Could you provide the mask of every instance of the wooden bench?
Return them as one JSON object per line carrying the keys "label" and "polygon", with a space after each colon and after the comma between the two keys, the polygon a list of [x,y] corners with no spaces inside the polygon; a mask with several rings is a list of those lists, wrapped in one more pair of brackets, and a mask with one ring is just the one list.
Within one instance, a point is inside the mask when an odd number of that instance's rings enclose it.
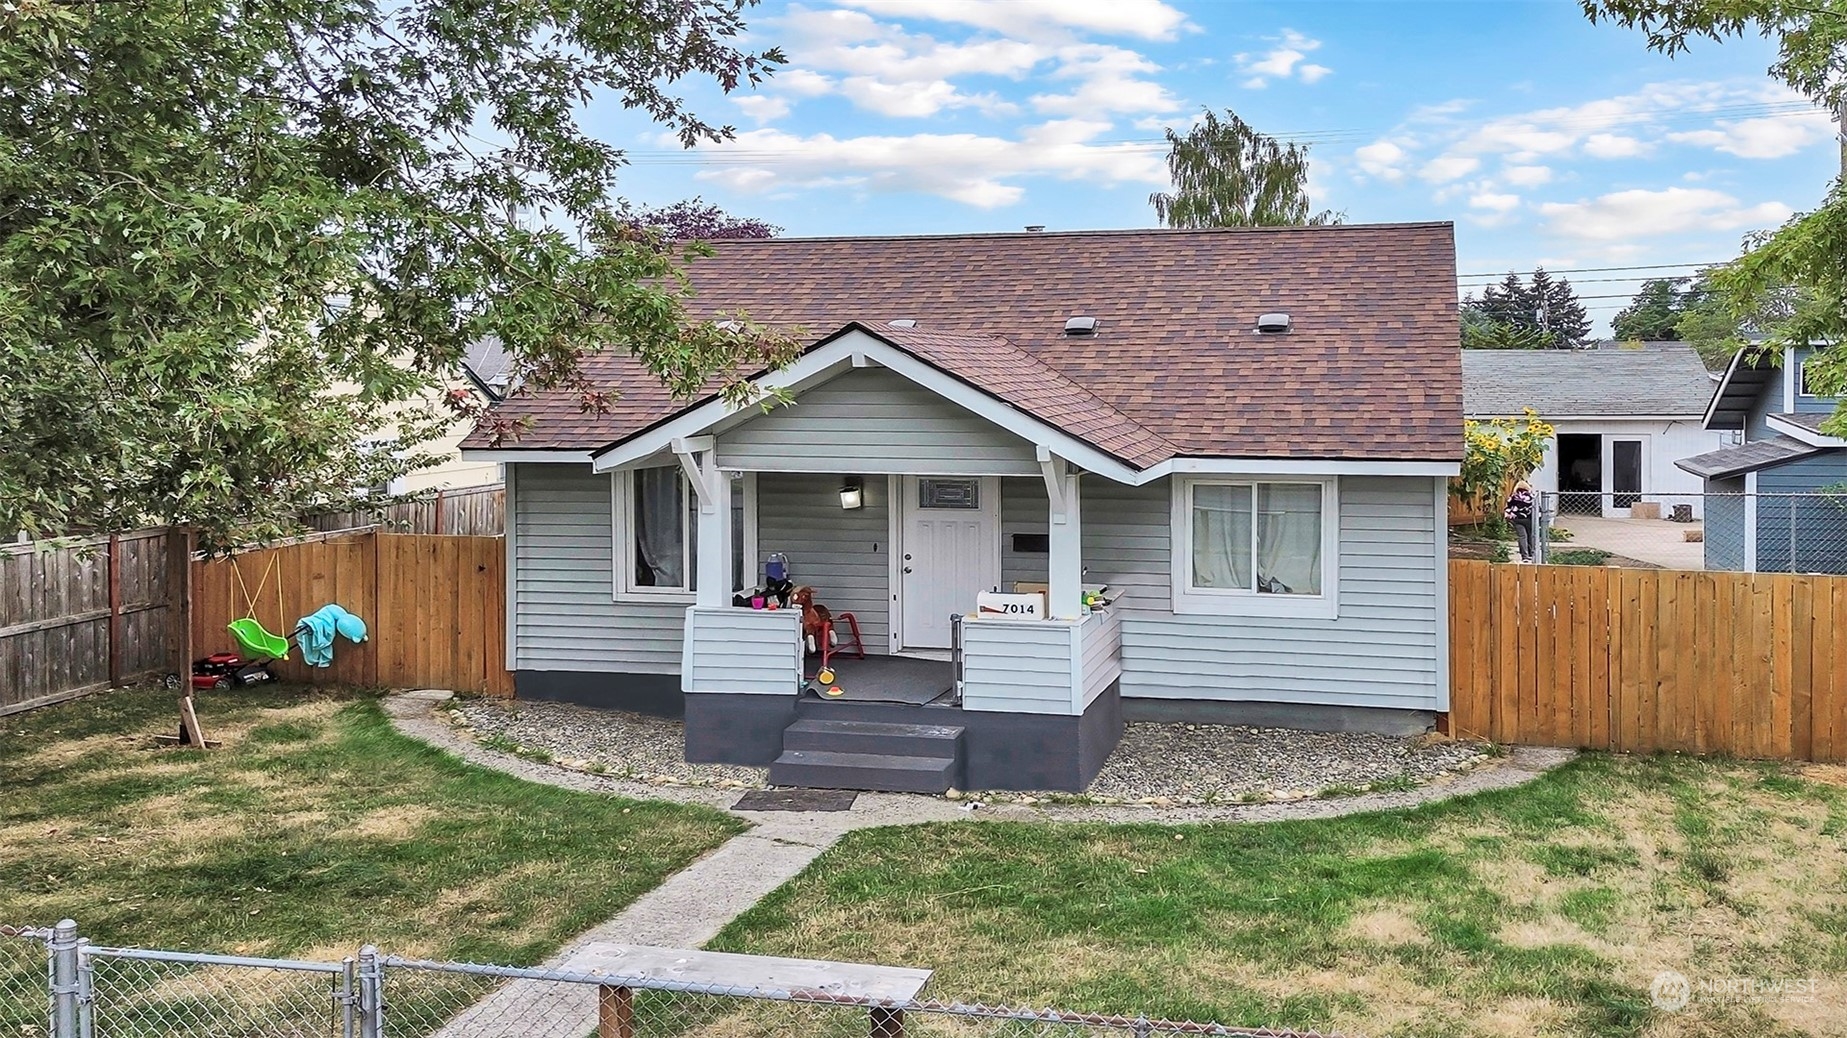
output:
{"label": "wooden bench", "polygon": [[[632,981],[660,981],[676,984],[818,996],[903,1004],[914,1000],[931,978],[933,970],[615,944],[596,941],[572,955],[565,968],[574,971],[598,971]],[[633,1009],[633,986],[607,983],[599,987],[597,1038],[637,1038]],[[904,1031],[903,1011],[888,1006],[868,1005],[870,1038],[902,1038]]]}

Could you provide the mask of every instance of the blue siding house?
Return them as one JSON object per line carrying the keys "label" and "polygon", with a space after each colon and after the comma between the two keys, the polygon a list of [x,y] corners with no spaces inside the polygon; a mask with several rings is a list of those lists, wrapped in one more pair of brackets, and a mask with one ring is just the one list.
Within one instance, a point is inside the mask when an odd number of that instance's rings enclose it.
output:
{"label": "blue siding house", "polygon": [[1821,431],[1823,422],[1835,412],[1839,399],[1810,392],[1803,371],[1815,348],[1788,349],[1780,358],[1747,349],[1734,358],[1716,390],[1704,420],[1706,428],[1738,435],[1738,444],[1678,461],[1676,466],[1705,480],[1706,492],[1705,557],[1706,569],[1847,574],[1847,440]]}

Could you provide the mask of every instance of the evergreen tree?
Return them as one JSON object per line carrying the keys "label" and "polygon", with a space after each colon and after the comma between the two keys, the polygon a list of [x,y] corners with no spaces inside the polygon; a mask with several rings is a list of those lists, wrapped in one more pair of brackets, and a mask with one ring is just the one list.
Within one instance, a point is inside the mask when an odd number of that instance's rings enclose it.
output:
{"label": "evergreen tree", "polygon": [[1591,323],[1587,313],[1567,279],[1561,278],[1554,280],[1542,269],[1535,269],[1530,290],[1535,302],[1541,329],[1545,334],[1550,348],[1568,349],[1581,347],[1589,338]]}
{"label": "evergreen tree", "polygon": [[1645,280],[1629,305],[1614,317],[1612,324],[1614,336],[1622,340],[1660,341],[1681,339],[1676,326],[1686,310],[1690,293],[1683,291],[1686,278],[1656,278]]}

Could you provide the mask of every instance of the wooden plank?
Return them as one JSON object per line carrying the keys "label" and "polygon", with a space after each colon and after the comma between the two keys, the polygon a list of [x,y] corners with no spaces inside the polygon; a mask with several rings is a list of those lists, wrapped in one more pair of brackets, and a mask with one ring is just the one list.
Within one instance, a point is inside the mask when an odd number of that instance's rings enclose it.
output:
{"label": "wooden plank", "polygon": [[913,1001],[932,977],[932,970],[867,964],[837,962],[592,942],[569,955],[560,970],[577,973],[598,971],[614,979],[666,981],[697,986],[734,987],[765,991],[818,992],[849,998],[897,1002]]}
{"label": "wooden plank", "polygon": [[1493,713],[1492,741],[1505,744],[1518,743],[1520,734],[1518,720],[1519,690],[1518,671],[1520,616],[1517,598],[1516,568],[1506,565],[1492,565],[1490,572],[1493,591],[1491,598],[1496,645],[1493,659],[1495,707]]}
{"label": "wooden plank", "polygon": [[1835,657],[1836,636],[1847,623],[1847,578],[1834,577],[1825,580],[1827,616],[1822,615],[1819,603],[1823,596],[1818,594],[1818,610],[1813,628],[1812,667],[1814,674],[1826,676],[1825,694],[1818,694],[1815,708],[1818,716],[1817,726],[1826,732],[1822,745],[1817,747],[1815,759],[1830,762],[1847,762],[1847,675],[1843,674],[1847,664]]}
{"label": "wooden plank", "polygon": [[1541,733],[1538,741],[1545,745],[1567,745],[1571,726],[1569,692],[1572,662],[1570,641],[1571,609],[1568,588],[1569,575],[1562,566],[1529,566],[1534,578],[1536,642],[1535,659],[1536,667],[1534,717],[1535,728]]}
{"label": "wooden plank", "polygon": [[1747,677],[1746,712],[1735,752],[1744,757],[1761,757],[1768,742],[1776,695],[1775,672],[1772,656],[1775,639],[1775,609],[1771,575],[1750,573],[1747,577],[1751,591],[1752,640],[1745,651],[1749,670]]}
{"label": "wooden plank", "polygon": [[1710,738],[1713,745],[1730,748],[1734,743],[1734,713],[1736,698],[1736,672],[1732,658],[1737,626],[1740,621],[1738,582],[1734,573],[1709,573],[1713,603],[1712,626],[1696,636],[1705,643],[1704,668],[1711,701]]}
{"label": "wooden plank", "polygon": [[1586,693],[1582,701],[1588,715],[1581,731],[1585,746],[1606,749],[1611,745],[1610,707],[1612,700],[1610,685],[1610,619],[1615,591],[1613,579],[1614,570],[1598,568],[1589,571],[1591,578],[1586,585]]}
{"label": "wooden plank", "polygon": [[1811,648],[1815,639],[1814,620],[1818,585],[1825,586],[1826,577],[1797,576],[1792,581],[1794,596],[1792,607],[1792,680],[1790,714],[1790,754],[1793,759],[1812,760],[1814,753],[1813,713],[1816,676],[1813,670]]}

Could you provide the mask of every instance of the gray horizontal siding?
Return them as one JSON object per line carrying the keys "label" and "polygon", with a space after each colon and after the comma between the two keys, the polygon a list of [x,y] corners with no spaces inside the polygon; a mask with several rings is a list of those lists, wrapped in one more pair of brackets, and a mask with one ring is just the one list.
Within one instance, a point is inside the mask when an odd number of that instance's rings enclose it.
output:
{"label": "gray horizontal siding", "polygon": [[1030,582],[1043,583],[1047,581],[1049,555],[1044,552],[1021,553],[1014,550],[1013,536],[1020,533],[1043,534],[1049,530],[1049,503],[1043,478],[1010,477],[1001,480],[1002,570],[1003,587],[1010,588],[1015,582]]}
{"label": "gray horizontal siding", "polygon": [[618,603],[613,600],[611,477],[591,472],[589,466],[529,463],[510,467],[509,506],[514,545],[512,670],[675,673],[680,670],[685,603]]}
{"label": "gray horizontal siding", "polygon": [[1078,630],[1081,667],[1080,672],[1084,692],[1081,703],[1086,707],[1120,677],[1121,623],[1119,616],[1113,609],[1091,614]]}
{"label": "gray horizontal siding", "polygon": [[1171,611],[1170,544],[1171,487],[1166,480],[1138,489],[1087,476],[1082,483],[1083,548],[1088,582],[1105,582],[1126,592],[1116,608],[1122,613],[1122,695],[1129,697],[1283,702],[1429,710],[1437,707],[1438,622],[1446,622],[1435,579],[1436,525],[1432,479],[1421,477],[1344,477],[1340,484],[1340,615],[1335,619],[1176,615]]}
{"label": "gray horizontal siding", "polygon": [[951,403],[886,369],[855,369],[802,393],[795,401],[718,434],[717,447],[720,466],[763,471],[849,471],[979,475],[1032,474],[1038,471],[1033,444]]}
{"label": "gray horizontal siding", "polygon": [[684,691],[793,695],[801,684],[802,670],[799,611],[764,611],[730,608],[688,610],[685,615],[689,638],[682,684]]}
{"label": "gray horizontal siding", "polygon": [[792,580],[816,588],[816,601],[836,612],[852,612],[859,622],[868,653],[882,654],[889,651],[889,493],[884,476],[865,476],[862,508],[850,511],[840,508],[841,476],[766,472],[757,477],[758,550],[761,557],[777,551],[788,557]]}
{"label": "gray horizontal siding", "polygon": [[1745,481],[1739,478],[1707,481],[1703,530],[1704,565],[1707,570],[1741,571],[1747,568],[1744,550],[1745,505],[1743,496]]}
{"label": "gray horizontal siding", "polygon": [[965,709],[1067,715],[1075,713],[1072,702],[1072,628],[1069,624],[995,621],[973,621],[963,624],[963,696]]}

